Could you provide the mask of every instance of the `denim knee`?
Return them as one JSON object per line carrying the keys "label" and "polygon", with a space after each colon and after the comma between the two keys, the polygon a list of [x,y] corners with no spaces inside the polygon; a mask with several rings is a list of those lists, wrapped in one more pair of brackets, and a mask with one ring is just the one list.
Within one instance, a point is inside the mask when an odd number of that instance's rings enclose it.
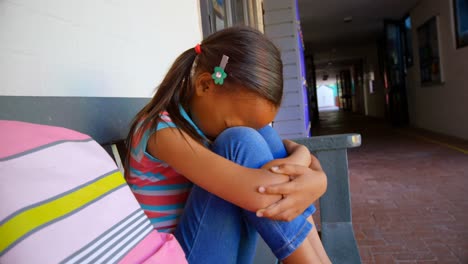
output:
{"label": "denim knee", "polygon": [[251,168],[259,168],[269,161],[274,159],[268,144],[261,134],[255,129],[247,127],[233,127],[225,130],[216,138],[211,147],[212,151],[240,165]]}
{"label": "denim knee", "polygon": [[215,140],[214,144],[219,143],[223,144],[223,145],[229,142],[235,141],[250,142],[265,141],[259,132],[253,128],[241,126],[236,126],[238,127],[234,127],[228,128],[221,132]]}
{"label": "denim knee", "polygon": [[274,159],[276,159],[285,158],[288,154],[286,150],[282,140],[278,133],[274,130],[274,128],[268,125],[264,127],[258,130],[258,131],[262,136],[268,144],[273,155]]}

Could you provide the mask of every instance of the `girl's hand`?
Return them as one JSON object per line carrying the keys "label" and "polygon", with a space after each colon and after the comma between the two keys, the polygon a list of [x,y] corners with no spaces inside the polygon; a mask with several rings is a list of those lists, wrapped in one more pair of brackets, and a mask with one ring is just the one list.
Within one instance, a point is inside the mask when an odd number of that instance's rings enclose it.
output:
{"label": "girl's hand", "polygon": [[267,194],[281,194],[284,198],[266,208],[257,211],[257,216],[266,217],[274,220],[289,221],[293,220],[322,195],[326,192],[327,179],[317,159],[311,155],[312,161],[309,168],[299,165],[285,164],[273,167],[270,170],[275,173],[284,174],[289,176],[291,180],[286,183],[268,186],[259,188],[259,192]]}

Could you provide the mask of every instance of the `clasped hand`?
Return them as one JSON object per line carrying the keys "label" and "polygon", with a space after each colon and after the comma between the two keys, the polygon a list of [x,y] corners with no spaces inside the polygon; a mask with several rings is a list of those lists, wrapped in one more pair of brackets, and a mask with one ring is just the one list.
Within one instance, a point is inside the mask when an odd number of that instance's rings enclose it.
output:
{"label": "clasped hand", "polygon": [[289,182],[268,186],[261,186],[257,189],[260,193],[267,194],[282,195],[282,199],[272,204],[266,208],[261,209],[256,212],[258,217],[266,217],[274,220],[287,221],[293,220],[321,196],[326,192],[327,183],[327,179],[317,159],[311,155],[310,167],[294,164],[283,164],[268,168],[271,172],[284,175],[290,178]]}

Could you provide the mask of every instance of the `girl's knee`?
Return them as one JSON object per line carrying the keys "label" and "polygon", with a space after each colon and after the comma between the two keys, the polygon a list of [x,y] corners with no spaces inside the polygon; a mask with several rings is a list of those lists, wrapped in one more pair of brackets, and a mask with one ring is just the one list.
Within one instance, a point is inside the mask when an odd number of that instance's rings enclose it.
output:
{"label": "girl's knee", "polygon": [[286,157],[288,153],[287,152],[284,145],[282,140],[278,133],[274,130],[274,128],[268,125],[258,130],[260,134],[268,144],[273,155],[275,159],[282,158]]}
{"label": "girl's knee", "polygon": [[279,137],[279,136],[272,126],[268,125],[258,130],[259,133],[265,138],[275,137]]}
{"label": "girl's knee", "polygon": [[216,153],[230,160],[247,167],[258,168],[273,159],[273,156],[267,142],[257,130],[247,127],[233,127],[227,129],[220,134],[212,144],[211,149]]}
{"label": "girl's knee", "polygon": [[253,128],[247,127],[237,126],[239,127],[232,127],[225,130],[221,133],[219,134],[214,143],[220,143],[224,145],[225,143],[232,142],[240,141],[244,143],[261,143],[265,142],[265,141],[259,132]]}

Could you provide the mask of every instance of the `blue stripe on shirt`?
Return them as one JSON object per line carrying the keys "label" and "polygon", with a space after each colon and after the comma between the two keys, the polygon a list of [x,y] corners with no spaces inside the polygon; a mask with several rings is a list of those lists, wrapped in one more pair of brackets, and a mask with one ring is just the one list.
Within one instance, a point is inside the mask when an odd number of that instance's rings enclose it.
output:
{"label": "blue stripe on shirt", "polygon": [[[144,172],[139,171],[133,168],[130,168],[130,172],[138,176],[147,176],[146,178],[156,178],[160,180],[164,180],[168,178],[167,177],[160,173]],[[146,177],[139,177],[141,178],[145,178]]]}
{"label": "blue stripe on shirt", "polygon": [[184,208],[185,204],[186,203],[182,203],[167,205],[148,205],[140,203],[141,207],[145,210],[152,211],[165,211]]}
{"label": "blue stripe on shirt", "polygon": [[151,223],[153,224],[166,221],[171,220],[177,219],[180,215],[176,214],[178,215],[172,215],[164,216],[153,218],[150,219]]}

